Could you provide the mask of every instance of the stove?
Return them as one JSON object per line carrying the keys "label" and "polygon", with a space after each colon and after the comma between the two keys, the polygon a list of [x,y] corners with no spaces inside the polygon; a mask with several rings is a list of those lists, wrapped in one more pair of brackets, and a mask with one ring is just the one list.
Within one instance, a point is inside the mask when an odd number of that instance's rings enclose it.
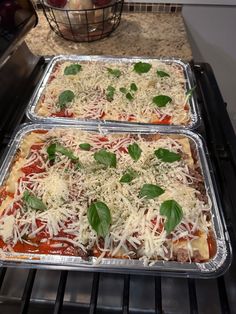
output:
{"label": "stove", "polygon": [[[0,313],[24,313],[33,314],[62,313],[66,314],[81,313],[106,313],[111,314],[115,313],[132,314],[150,313],[183,314],[187,313],[218,314],[236,313],[236,258],[233,258],[230,268],[221,276],[215,279],[204,279],[180,278],[144,275],[100,273],[85,271],[73,271],[45,269],[22,269],[10,267],[0,267]],[[229,233],[233,254],[236,254],[236,195],[235,191],[236,181],[236,143],[235,136],[226,108],[210,65],[205,63],[198,64],[192,63],[191,67],[196,77],[196,87],[202,120],[201,124],[197,131],[206,141],[223,213]],[[51,58],[45,57],[36,57],[31,53],[25,43],[21,43],[14,53],[8,60],[1,63],[0,72],[0,82],[1,86],[0,95],[1,102],[0,113],[0,153],[3,158],[18,127],[24,122],[28,122],[24,112],[33,92]],[[14,71],[14,75],[8,74]]]}

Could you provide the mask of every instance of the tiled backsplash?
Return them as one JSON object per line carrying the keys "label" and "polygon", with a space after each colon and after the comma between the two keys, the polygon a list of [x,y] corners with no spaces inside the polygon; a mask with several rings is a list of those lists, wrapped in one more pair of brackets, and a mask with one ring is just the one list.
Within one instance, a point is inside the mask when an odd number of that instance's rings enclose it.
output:
{"label": "tiled backsplash", "polygon": [[173,13],[180,12],[182,9],[182,5],[178,4],[174,4],[154,3],[138,3],[125,1],[124,4],[123,8],[123,12],[135,12],[142,13],[147,12],[154,13]]}
{"label": "tiled backsplash", "polygon": [[[154,13],[174,13],[179,12],[183,9],[181,4],[157,3],[150,2],[150,3],[130,2],[128,1],[130,0],[124,0],[123,12],[128,12],[143,13],[147,12]],[[40,1],[36,0],[32,1],[38,6],[36,7],[40,8]]]}

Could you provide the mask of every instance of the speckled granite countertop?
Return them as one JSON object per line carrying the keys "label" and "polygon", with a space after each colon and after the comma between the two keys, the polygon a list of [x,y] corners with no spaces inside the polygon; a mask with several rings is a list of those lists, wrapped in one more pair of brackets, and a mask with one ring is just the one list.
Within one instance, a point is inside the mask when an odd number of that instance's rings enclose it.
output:
{"label": "speckled granite countertop", "polygon": [[99,41],[88,43],[76,43],[65,40],[55,34],[50,28],[42,12],[38,12],[39,18],[39,24],[27,35],[26,40],[28,46],[34,54],[41,55],[71,54],[88,55],[103,55],[126,56],[142,56],[165,57],[175,57],[188,61],[192,59],[192,54],[190,46],[187,39],[187,36],[181,13],[170,14],[166,13],[123,13],[121,22],[117,29],[108,37]]}

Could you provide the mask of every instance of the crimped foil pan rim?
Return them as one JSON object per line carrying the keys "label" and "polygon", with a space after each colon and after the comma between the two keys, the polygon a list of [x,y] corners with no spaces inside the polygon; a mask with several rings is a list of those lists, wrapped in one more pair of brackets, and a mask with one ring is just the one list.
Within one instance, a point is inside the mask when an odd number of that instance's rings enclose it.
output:
{"label": "crimped foil pan rim", "polygon": [[[229,238],[223,216],[220,212],[220,204],[218,195],[215,186],[212,169],[209,164],[208,155],[204,141],[201,136],[189,130],[177,130],[165,131],[161,127],[159,131],[155,128],[151,130],[134,128],[132,130],[129,128],[107,127],[101,126],[100,127],[74,124],[69,126],[84,131],[93,131],[102,132],[102,134],[111,133],[121,134],[130,133],[152,134],[157,132],[163,134],[169,135],[174,134],[186,136],[195,143],[202,172],[207,189],[212,201],[212,214],[213,230],[217,244],[217,253],[210,261],[203,263],[183,263],[172,261],[157,261],[153,266],[144,266],[142,261],[136,260],[103,258],[99,264],[97,264],[97,258],[91,257],[86,261],[80,257],[76,257],[56,255],[13,253],[6,253],[0,252],[0,259],[3,266],[15,266],[23,268],[43,268],[77,270],[109,272],[130,273],[160,275],[166,275],[180,277],[213,278],[223,274],[231,264],[232,252]],[[23,137],[29,132],[39,129],[68,128],[68,124],[37,124],[29,123],[21,126],[10,146],[0,171],[0,185],[3,182],[13,159],[18,146]]]}
{"label": "crimped foil pan rim", "polygon": [[27,117],[32,121],[38,123],[61,123],[74,124],[76,123],[88,125],[97,125],[98,123],[109,126],[132,127],[147,127],[172,129],[173,127],[183,129],[195,129],[201,125],[201,119],[197,103],[195,92],[189,101],[191,114],[190,119],[190,123],[186,125],[157,125],[149,123],[112,120],[84,119],[77,119],[54,117],[43,117],[38,115],[36,111],[37,104],[56,63],[62,61],[94,61],[113,62],[113,61],[130,63],[134,61],[151,60],[149,61],[155,60],[168,63],[169,62],[179,64],[183,69],[184,74],[186,78],[186,91],[196,86],[196,80],[189,64],[180,59],[176,58],[141,57],[136,56],[128,57],[120,56],[122,57],[106,56],[101,56],[97,55],[91,56],[85,55],[81,56],[75,55],[57,55],[52,58],[48,65],[31,98],[27,107],[26,112]]}

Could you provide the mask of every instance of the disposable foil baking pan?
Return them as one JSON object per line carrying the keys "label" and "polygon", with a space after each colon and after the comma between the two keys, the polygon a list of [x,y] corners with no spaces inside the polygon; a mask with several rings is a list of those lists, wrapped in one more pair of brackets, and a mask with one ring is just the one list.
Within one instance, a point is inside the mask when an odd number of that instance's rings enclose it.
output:
{"label": "disposable foil baking pan", "polygon": [[[77,123],[88,125],[97,125],[98,123],[101,125],[114,125],[128,127],[126,126],[143,127],[162,127],[166,129],[177,128],[195,129],[200,125],[201,119],[196,99],[195,82],[195,78],[193,73],[189,64],[177,59],[171,58],[167,59],[139,57],[120,57],[98,56],[78,56],[74,55],[68,56],[64,55],[60,55],[52,58],[47,67],[43,76],[34,92],[27,108],[26,113],[29,119],[35,122],[51,123],[67,123],[72,124]],[[149,62],[157,60],[167,64],[176,64],[182,68],[186,80],[185,85],[186,94],[188,90],[193,90],[192,95],[188,100],[190,109],[190,119],[186,125],[169,124],[159,124],[136,122],[130,122],[114,120],[93,119],[56,117],[47,117],[39,115],[37,112],[39,101],[44,91],[57,64],[68,61],[75,62],[95,62],[118,63],[133,63],[141,61],[145,62]]]}
{"label": "disposable foil baking pan", "polygon": [[73,128],[87,132],[99,133],[104,135],[109,134],[147,134],[178,135],[188,138],[191,144],[196,152],[207,192],[211,200],[212,204],[211,215],[212,213],[212,226],[214,235],[216,242],[216,253],[214,257],[208,261],[200,263],[192,262],[188,262],[182,263],[174,261],[156,261],[152,266],[144,266],[143,261],[132,259],[104,258],[97,264],[97,257],[91,257],[87,260],[82,259],[81,257],[43,254],[16,253],[14,252],[8,253],[0,251],[0,263],[4,266],[9,266],[25,268],[42,268],[61,269],[91,271],[108,272],[162,275],[181,277],[210,278],[217,277],[226,271],[230,265],[231,261],[231,246],[228,234],[222,213],[221,204],[218,195],[211,167],[209,163],[208,154],[203,140],[199,135],[189,130],[170,131],[154,128],[149,130],[137,128],[129,128],[107,127],[99,127],[88,125],[84,125],[80,126],[76,125],[48,124],[25,124],[20,129],[15,136],[3,161],[0,173],[0,185],[3,184],[9,173],[18,149],[23,138],[29,133],[36,130],[49,130],[55,128]]}

